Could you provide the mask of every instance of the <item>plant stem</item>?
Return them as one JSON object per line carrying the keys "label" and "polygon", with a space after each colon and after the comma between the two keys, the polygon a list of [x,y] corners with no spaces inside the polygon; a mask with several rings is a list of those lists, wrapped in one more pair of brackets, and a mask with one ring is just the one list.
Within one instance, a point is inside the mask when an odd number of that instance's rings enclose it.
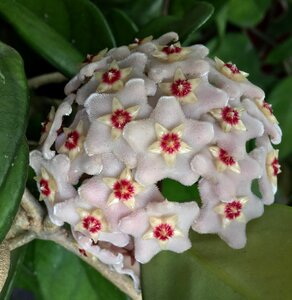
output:
{"label": "plant stem", "polygon": [[28,85],[30,89],[37,89],[42,86],[49,84],[56,83],[60,83],[66,81],[67,79],[64,75],[58,72],[52,72],[54,73],[50,73],[37,76],[32,78],[28,80]]}

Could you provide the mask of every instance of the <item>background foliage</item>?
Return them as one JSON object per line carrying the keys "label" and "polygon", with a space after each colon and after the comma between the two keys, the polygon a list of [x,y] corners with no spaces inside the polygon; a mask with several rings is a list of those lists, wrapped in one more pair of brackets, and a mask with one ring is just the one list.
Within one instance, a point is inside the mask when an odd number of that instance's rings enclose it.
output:
{"label": "background foliage", "polygon": [[[247,248],[239,251],[231,250],[216,236],[200,236],[192,234],[194,247],[183,255],[162,252],[143,268],[143,291],[145,299],[214,299],[214,290],[218,299],[288,299],[291,289],[289,281],[292,275],[291,246],[292,214],[287,205],[291,205],[292,140],[289,135],[292,129],[292,44],[291,23],[292,17],[291,0],[213,0],[201,2],[194,0],[131,0],[0,0],[0,40],[18,51],[24,62],[25,73],[28,78],[57,70],[69,77],[76,73],[82,61],[88,53],[96,54],[101,49],[129,43],[136,37],[143,37],[150,34],[157,36],[168,31],[177,31],[184,45],[203,43],[210,47],[211,55],[236,63],[240,69],[250,72],[250,80],[264,89],[283,130],[283,143],[279,146],[282,172],[279,177],[279,190],[276,201],[285,205],[268,208],[263,218],[252,222],[249,228],[249,243]],[[27,247],[19,249],[13,253],[13,266],[9,280],[0,297],[8,300],[13,289],[12,299],[17,299],[20,290],[26,290],[28,299],[125,299],[127,298],[87,265],[60,247],[47,242],[35,241]],[[11,186],[15,185],[11,178],[17,178],[18,182],[24,183],[27,169],[27,145],[23,137],[27,116],[27,91],[21,59],[16,51],[0,43],[0,100],[1,104],[0,197],[0,220],[11,220],[4,224],[0,223],[0,240],[4,237],[15,214],[24,185],[19,186],[11,202]],[[26,136],[31,141],[38,141],[40,134],[40,124],[47,114],[51,105],[58,105],[63,97],[63,84],[56,84],[30,91],[30,117]],[[167,180],[162,185],[163,193],[173,201],[186,201],[198,196],[196,187],[186,188]],[[35,191],[35,186],[29,174],[28,185]],[[17,138],[11,141],[11,129]],[[15,87],[15,81],[18,87],[9,91],[4,88]],[[15,159],[16,168],[10,167]],[[12,146],[4,148],[3,144]]]}

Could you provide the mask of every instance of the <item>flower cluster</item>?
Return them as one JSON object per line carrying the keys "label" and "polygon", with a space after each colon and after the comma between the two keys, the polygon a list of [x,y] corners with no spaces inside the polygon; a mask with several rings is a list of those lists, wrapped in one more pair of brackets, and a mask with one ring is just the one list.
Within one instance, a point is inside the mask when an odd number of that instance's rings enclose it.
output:
{"label": "flower cluster", "polygon": [[[40,200],[45,200],[51,220],[57,225],[70,224],[81,254],[95,256],[105,263],[111,265],[119,272],[131,275],[138,285],[139,263],[146,263],[158,252],[165,249],[180,253],[190,248],[189,232],[190,228],[200,233],[216,233],[233,248],[241,248],[246,244],[245,228],[248,221],[263,215],[264,205],[272,204],[277,187],[277,176],[280,171],[278,152],[271,146],[281,141],[281,132],[271,107],[264,99],[264,92],[247,80],[247,74],[230,62],[225,63],[216,57],[214,61],[207,57],[208,49],[201,44],[182,48],[177,34],[170,32],[155,40],[151,36],[130,45],[103,51],[96,55],[88,55],[80,71],[65,87],[67,97],[57,109],[52,108],[42,130],[39,149],[31,152],[30,163],[37,175],[36,179],[40,194]],[[185,203],[176,203],[164,199],[156,184],[166,178],[170,178],[188,186],[198,183],[202,206],[198,206],[196,200]],[[254,181],[258,181],[261,197],[255,195],[251,188]]]}

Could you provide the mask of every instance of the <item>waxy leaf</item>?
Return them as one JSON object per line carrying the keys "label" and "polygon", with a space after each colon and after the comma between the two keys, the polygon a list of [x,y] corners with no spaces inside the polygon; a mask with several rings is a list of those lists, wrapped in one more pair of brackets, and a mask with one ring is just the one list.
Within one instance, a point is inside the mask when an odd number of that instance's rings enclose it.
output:
{"label": "waxy leaf", "polygon": [[97,7],[88,1],[83,0],[41,1],[22,0],[14,1],[12,6],[10,0],[2,0],[0,3],[0,13],[14,28],[27,43],[37,52],[59,70],[68,76],[74,76],[79,69],[82,61],[87,53],[95,54],[100,50],[106,47],[113,47],[115,43],[113,36],[105,19]]}
{"label": "waxy leaf", "polygon": [[206,235],[191,233],[192,248],[183,254],[178,254],[166,251],[162,252],[152,259],[150,263],[142,266],[142,288],[144,300],[150,300],[166,299],[171,300],[182,299],[186,300],[199,299],[209,300],[234,299],[291,299],[292,287],[290,283],[292,275],[292,258],[291,254],[292,244],[291,234],[292,230],[292,208],[282,205],[274,205],[266,208],[264,216],[253,221],[247,226],[247,235],[248,239],[246,247],[239,250],[235,250],[229,247],[215,235]]}
{"label": "waxy leaf", "polygon": [[292,111],[292,103],[291,99],[292,91],[292,78],[291,76],[281,81],[272,91],[270,95],[267,99],[273,106],[274,113],[278,120],[280,124],[279,124],[283,132],[283,139],[281,143],[275,147],[280,150],[279,154],[281,159],[282,159],[291,154],[292,150],[292,142],[290,136],[292,129],[292,117],[291,119]]}
{"label": "waxy leaf", "polygon": [[210,18],[214,11],[213,6],[207,3],[203,2],[196,2],[188,12],[182,16],[173,15],[163,16],[155,19],[145,25],[138,33],[139,37],[144,37],[152,34],[154,37],[158,37],[158,36],[170,31],[174,31],[178,33],[180,37],[180,41],[185,45],[189,45],[194,39],[196,31]]}
{"label": "waxy leaf", "polygon": [[53,243],[54,242],[40,241],[34,241],[34,268],[42,298],[44,300],[48,299],[61,300],[82,300],[86,299],[91,300],[106,300],[111,299],[120,300],[124,300],[128,299],[125,295],[100,274],[85,263],[80,260],[77,256],[69,252],[60,246]]}
{"label": "waxy leaf", "polygon": [[0,241],[2,241],[10,227],[17,210],[25,185],[28,161],[28,149],[26,143],[23,138],[26,126],[28,114],[28,94],[26,80],[22,60],[18,53],[10,47],[0,42],[0,68],[1,72],[0,85],[0,126],[1,130],[0,137],[0,225]]}

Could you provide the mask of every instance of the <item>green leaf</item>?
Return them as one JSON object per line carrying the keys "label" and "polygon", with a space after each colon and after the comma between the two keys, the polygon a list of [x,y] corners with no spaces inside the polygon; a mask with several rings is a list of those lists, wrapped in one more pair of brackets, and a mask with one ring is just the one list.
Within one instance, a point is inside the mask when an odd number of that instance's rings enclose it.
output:
{"label": "green leaf", "polygon": [[292,46],[292,37],[290,37],[282,43],[273,49],[269,54],[266,61],[267,63],[276,64],[282,62],[292,56],[292,50],[291,52]]}
{"label": "green leaf", "polygon": [[71,76],[77,72],[84,57],[88,53],[95,53],[102,48],[115,46],[115,42],[107,23],[102,14],[95,5],[85,0],[62,0],[42,1],[22,0],[14,1],[12,6],[10,0],[2,0],[0,3],[0,13],[14,28],[27,43],[37,52],[54,66],[66,75]]}
{"label": "green leaf", "polygon": [[49,299],[60,300],[97,300],[120,299],[127,300],[126,296],[97,272],[80,260],[78,257],[52,242],[42,241],[35,241],[34,258],[34,262],[35,272],[43,300]]}
{"label": "green leaf", "polygon": [[292,150],[292,142],[290,136],[291,131],[292,133],[292,117],[291,119],[292,111],[292,103],[291,99],[292,91],[292,77],[290,76],[279,83],[272,91],[268,98],[268,102],[272,103],[273,107],[274,113],[280,124],[279,124],[283,132],[283,138],[281,144],[277,145],[277,147],[280,151],[279,154],[282,159],[291,154]]}
{"label": "green leaf", "polygon": [[240,33],[229,33],[225,35],[224,39],[215,38],[209,42],[207,46],[210,48],[210,56],[212,57],[216,56],[225,61],[231,61],[237,65],[239,69],[245,71],[250,74],[248,78],[250,81],[262,88],[266,88],[272,86],[276,80],[273,76],[269,76],[262,73],[261,70],[260,60],[258,54],[255,50],[249,39],[244,34]]}
{"label": "green leaf", "polygon": [[170,300],[182,299],[186,300],[199,299],[209,300],[214,299],[218,300],[229,299],[235,300],[240,299],[290,299],[292,291],[291,281],[292,273],[292,258],[291,254],[292,244],[291,234],[292,230],[292,208],[282,205],[274,205],[266,208],[264,216],[251,222],[248,226],[247,234],[248,240],[246,247],[240,250],[235,250],[229,247],[215,235],[202,235],[192,232],[191,237],[193,245],[191,249],[182,254],[178,254],[166,251],[162,252],[152,259],[150,263],[142,266],[142,288],[144,300],[166,299]]}
{"label": "green leaf", "polygon": [[135,37],[138,30],[138,29],[134,22],[121,10],[117,9],[113,9],[110,14],[111,26],[111,28],[115,37],[115,39],[118,45],[123,45],[128,44],[133,41]]}
{"label": "green leaf", "polygon": [[241,27],[252,27],[259,23],[264,17],[267,10],[270,6],[272,1],[270,0],[230,0],[229,5],[228,19],[232,23]]}
{"label": "green leaf", "polygon": [[178,33],[180,37],[180,41],[185,45],[190,44],[194,39],[195,34],[198,28],[200,28],[212,15],[214,10],[213,6],[207,3],[203,2],[196,2],[192,7],[183,17],[175,16],[168,15],[159,17],[146,24],[138,33],[139,37],[144,37],[150,35],[157,37],[165,33],[170,31],[174,31]]}
{"label": "green leaf", "polygon": [[25,256],[26,250],[26,246],[22,246],[22,247],[16,249],[11,252],[10,265],[9,274],[4,286],[1,291],[0,296],[0,300],[10,300],[11,298],[11,294],[18,276]]}
{"label": "green leaf", "polygon": [[0,70],[1,74],[0,83],[0,129],[1,127],[0,136],[0,188],[4,182],[19,145],[25,132],[28,115],[28,92],[23,62],[19,54],[12,48],[0,42]]}
{"label": "green leaf", "polygon": [[28,146],[25,140],[18,146],[19,148],[14,157],[11,163],[11,166],[8,173],[7,173],[4,181],[0,188],[0,242],[4,239],[12,224],[15,216],[18,210],[19,205],[25,188],[27,175],[28,165]]}
{"label": "green leaf", "polygon": [[24,190],[27,172],[28,158],[28,148],[23,138],[26,126],[28,114],[28,93],[26,81],[22,59],[16,51],[10,47],[0,42],[0,66],[1,74],[0,87],[0,126],[1,130],[0,137],[0,225],[0,242],[3,240],[11,225],[18,208],[19,203]]}
{"label": "green leaf", "polygon": [[197,184],[191,185],[193,186],[185,186],[174,180],[168,178],[161,181],[161,191],[164,197],[170,201],[180,202],[195,201],[200,202],[200,196],[198,191]]}

